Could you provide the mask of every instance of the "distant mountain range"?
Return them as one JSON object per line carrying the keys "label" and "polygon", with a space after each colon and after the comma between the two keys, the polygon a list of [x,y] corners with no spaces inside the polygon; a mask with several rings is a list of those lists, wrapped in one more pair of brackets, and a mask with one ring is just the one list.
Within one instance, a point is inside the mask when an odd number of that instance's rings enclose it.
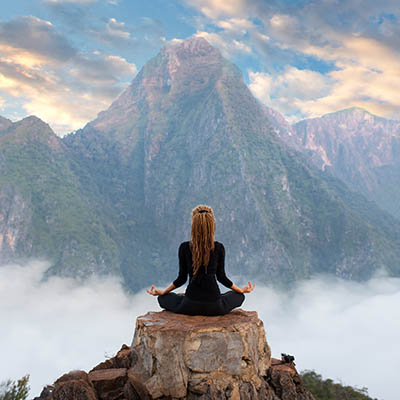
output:
{"label": "distant mountain range", "polygon": [[[345,125],[345,115],[371,115],[358,110],[346,111],[321,118],[320,125],[314,125],[314,119],[291,127],[278,113],[263,106],[255,99],[243,81],[239,70],[202,38],[193,38],[179,43],[169,44],[144,66],[132,83],[109,108],[82,129],[60,140],[42,120],[32,116],[16,123],[0,118],[0,258],[2,262],[31,257],[51,259],[52,266],[47,273],[85,278],[94,273],[120,275],[128,288],[136,289],[152,283],[174,280],[177,270],[177,247],[190,237],[191,209],[202,202],[214,208],[217,226],[216,239],[225,243],[229,275],[275,283],[290,283],[317,273],[330,273],[349,279],[365,279],[381,267],[393,275],[400,275],[400,229],[398,221],[356,191],[359,187],[347,187],[333,167],[341,164],[344,177],[354,156],[347,143],[355,143],[357,139],[337,139]],[[326,133],[322,143],[317,126],[330,127],[334,120],[344,125]],[[389,157],[387,149],[370,153],[381,157]],[[326,146],[333,131],[338,145]],[[356,136],[356,118],[351,117],[352,135]],[[398,141],[393,140],[392,153],[398,155]],[[381,129],[387,131],[382,118]]]}
{"label": "distant mountain range", "polygon": [[306,155],[309,160],[318,168],[327,172],[345,182],[349,188],[362,194],[368,199],[376,202],[378,206],[392,214],[400,220],[400,121],[395,121],[376,116],[360,108],[351,108],[325,115],[320,118],[309,119],[290,126],[279,113],[271,109],[267,111],[279,137],[291,146]]}

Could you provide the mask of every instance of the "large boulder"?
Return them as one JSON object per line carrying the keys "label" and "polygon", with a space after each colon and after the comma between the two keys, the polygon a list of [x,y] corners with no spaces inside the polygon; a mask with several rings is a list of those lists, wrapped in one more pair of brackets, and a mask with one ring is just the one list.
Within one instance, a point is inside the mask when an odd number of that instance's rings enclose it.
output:
{"label": "large boulder", "polygon": [[240,309],[223,316],[189,316],[177,314],[166,311],[149,313],[137,318],[132,348],[137,357],[137,362],[128,372],[128,377],[133,386],[145,396],[152,398],[170,397],[180,399],[189,396],[202,396],[211,391],[229,393],[229,398],[236,398],[244,387],[250,387],[257,391],[265,384],[263,379],[270,365],[271,356],[262,321],[258,317],[256,312],[247,312]]}
{"label": "large boulder", "polygon": [[314,400],[313,396],[305,389],[293,363],[271,358],[271,352],[266,339],[263,323],[258,317],[256,312],[249,312],[238,309],[224,316],[210,317],[174,314],[167,311],[151,312],[137,318],[132,346],[123,345],[116,355],[99,364],[88,373],[84,371],[73,371],[64,375],[55,382],[53,386],[46,386],[37,400],[177,400]]}

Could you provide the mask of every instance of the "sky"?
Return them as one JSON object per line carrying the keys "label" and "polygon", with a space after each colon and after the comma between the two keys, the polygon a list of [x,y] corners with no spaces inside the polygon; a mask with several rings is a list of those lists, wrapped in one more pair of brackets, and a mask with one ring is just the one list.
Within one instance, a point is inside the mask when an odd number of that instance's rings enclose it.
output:
{"label": "sky", "polygon": [[292,123],[342,109],[357,106],[389,119],[400,119],[400,20],[400,6],[397,0],[183,0],[14,0],[0,3],[0,115],[15,121],[33,114],[50,124],[54,131],[61,136],[82,127],[110,105],[129,84],[143,65],[171,40],[202,36],[215,46],[241,69],[245,81],[259,100],[280,112]]}
{"label": "sky", "polygon": [[[400,279],[378,275],[366,282],[344,281],[334,277],[322,276],[305,281],[300,281],[290,294],[256,283],[255,290],[247,295],[242,308],[257,311],[264,324],[267,340],[271,348],[273,357],[280,358],[281,352],[294,355],[298,371],[314,370],[325,378],[360,388],[367,387],[370,396],[382,400],[398,400],[398,360],[396,355],[400,354],[400,319],[396,317],[400,300]],[[52,382],[66,372],[77,369],[89,370],[106,358],[114,355],[124,343],[130,345],[133,339],[136,317],[150,311],[160,311],[157,300],[143,290],[131,296],[123,291],[119,282],[114,279],[97,277],[80,284],[70,279],[52,276],[47,282],[41,281],[42,273],[49,266],[44,262],[32,261],[24,266],[8,265],[1,267],[0,282],[0,352],[3,361],[0,365],[0,382],[6,379],[18,379],[30,373],[30,398],[39,394],[43,386]]]}

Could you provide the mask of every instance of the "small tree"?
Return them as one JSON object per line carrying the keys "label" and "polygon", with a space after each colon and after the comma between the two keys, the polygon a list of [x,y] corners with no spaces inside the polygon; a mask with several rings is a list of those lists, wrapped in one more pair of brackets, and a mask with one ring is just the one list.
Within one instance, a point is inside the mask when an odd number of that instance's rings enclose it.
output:
{"label": "small tree", "polygon": [[5,381],[0,383],[0,400],[24,400],[27,398],[30,388],[28,384],[29,380],[29,375],[25,375],[20,379],[17,382],[10,380]]}

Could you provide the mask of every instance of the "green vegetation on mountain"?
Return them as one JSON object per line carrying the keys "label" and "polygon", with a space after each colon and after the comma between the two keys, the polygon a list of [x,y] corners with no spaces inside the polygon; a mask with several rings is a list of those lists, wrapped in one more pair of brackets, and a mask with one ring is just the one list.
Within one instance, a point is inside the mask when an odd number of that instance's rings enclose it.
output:
{"label": "green vegetation on mountain", "polygon": [[312,393],[316,400],[377,400],[369,397],[367,388],[358,389],[347,385],[343,385],[339,383],[335,383],[332,379],[323,379],[322,376],[314,371],[303,371],[301,374],[304,386]]}
{"label": "green vegetation on mountain", "polygon": [[[118,272],[118,249],[114,241],[105,231],[106,223],[97,209],[89,201],[85,190],[72,170],[68,151],[65,146],[46,124],[33,116],[11,125],[0,137],[0,154],[1,160],[0,191],[4,201],[9,197],[18,199],[19,209],[13,207],[14,218],[20,222],[18,227],[11,218],[6,229],[6,242],[3,237],[2,254],[3,261],[21,258],[32,257],[46,258],[53,263],[53,272],[78,277],[85,277],[94,272]],[[3,204],[2,211],[5,217],[9,216],[9,209],[13,206],[8,202]]]}
{"label": "green vegetation on mountain", "polygon": [[50,272],[79,276],[94,273],[121,272],[128,287],[137,289],[151,283],[172,281],[177,273],[177,250],[180,243],[190,237],[190,212],[197,204],[206,203],[214,208],[217,221],[216,239],[225,243],[227,272],[232,276],[285,284],[323,272],[351,279],[368,279],[379,267],[399,276],[400,228],[389,216],[361,196],[351,192],[339,181],[315,168],[301,155],[290,149],[276,136],[261,106],[243,82],[239,70],[203,39],[195,38],[180,43],[168,45],[143,67],[132,83],[110,107],[82,129],[60,140],[44,129],[34,134],[32,129],[17,129],[15,124],[0,135],[0,168],[7,172],[0,179],[0,190],[10,185],[22,196],[30,211],[22,220],[26,221],[27,240],[22,240],[24,229],[20,228],[21,243],[32,243],[31,250],[25,248],[17,254],[49,257],[56,262]]}

